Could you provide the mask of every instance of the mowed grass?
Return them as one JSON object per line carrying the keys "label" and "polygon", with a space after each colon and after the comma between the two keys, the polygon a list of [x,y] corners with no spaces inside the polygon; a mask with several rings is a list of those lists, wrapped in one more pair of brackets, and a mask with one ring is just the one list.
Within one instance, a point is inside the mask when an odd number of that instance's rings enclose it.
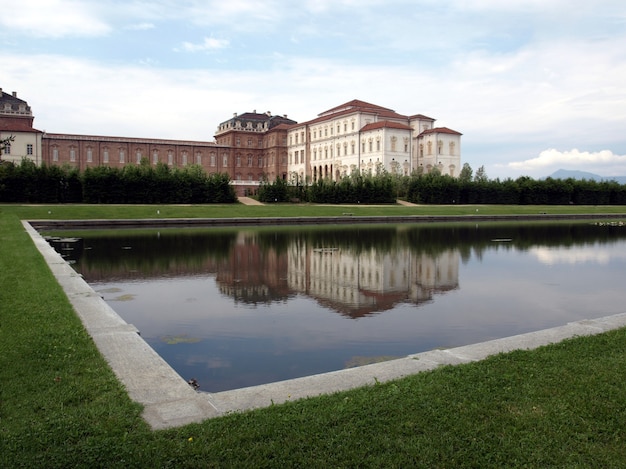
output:
{"label": "mowed grass", "polygon": [[416,206],[390,205],[361,206],[357,205],[344,206],[305,204],[268,204],[260,206],[251,206],[238,204],[196,205],[87,205],[79,204],[57,205],[0,205],[0,210],[14,214],[23,219],[99,219],[206,218],[259,217],[294,217],[341,216],[347,212],[357,216],[457,215],[489,215],[526,214],[532,215],[543,214],[596,214],[605,213],[626,214],[626,206],[579,206],[575,205],[557,206],[513,205],[423,205]]}
{"label": "mowed grass", "polygon": [[[128,398],[90,339],[52,275],[20,224],[20,218],[144,218],[157,209],[152,206],[60,206],[40,207],[0,206],[0,467],[152,467],[512,467],[623,467],[626,460],[626,330],[622,329],[591,337],[579,338],[534,350],[501,354],[478,363],[442,368],[393,382],[232,415],[172,430],[151,431],[141,418],[141,408]],[[236,207],[160,207],[161,216],[213,217],[230,210],[230,216],[261,216],[280,207]],[[300,217],[309,208],[318,217],[338,207],[282,207],[284,211]],[[535,211],[551,211],[550,206]]]}

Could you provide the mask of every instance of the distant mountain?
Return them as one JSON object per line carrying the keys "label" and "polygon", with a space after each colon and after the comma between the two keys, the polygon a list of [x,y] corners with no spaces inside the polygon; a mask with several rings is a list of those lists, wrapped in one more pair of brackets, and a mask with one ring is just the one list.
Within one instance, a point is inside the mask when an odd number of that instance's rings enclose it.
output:
{"label": "distant mountain", "polygon": [[548,176],[554,179],[566,179],[570,178],[578,180],[583,180],[581,179],[600,181],[606,180],[610,180],[615,181],[621,184],[626,184],[626,176],[621,176],[607,177],[588,172],[576,170],[570,170],[560,169]]}

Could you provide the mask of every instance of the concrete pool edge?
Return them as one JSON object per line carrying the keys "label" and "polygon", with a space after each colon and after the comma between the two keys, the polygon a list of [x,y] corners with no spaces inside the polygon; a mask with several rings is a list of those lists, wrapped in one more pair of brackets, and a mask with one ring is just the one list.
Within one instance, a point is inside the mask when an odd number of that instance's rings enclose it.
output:
{"label": "concrete pool edge", "polygon": [[376,384],[433,369],[442,366],[479,361],[491,355],[521,349],[528,350],[569,338],[597,334],[626,326],[626,313],[595,319],[578,321],[554,328],[450,349],[429,351],[394,360],[354,368],[218,393],[197,392],[143,340],[135,327],[126,323],[41,236],[27,220],[22,224],[51,270],[98,349],[127,391],[132,400],[144,406],[143,417],[152,429],[165,429],[198,422],[232,412],[254,409],[298,399],[347,390],[362,386]]}

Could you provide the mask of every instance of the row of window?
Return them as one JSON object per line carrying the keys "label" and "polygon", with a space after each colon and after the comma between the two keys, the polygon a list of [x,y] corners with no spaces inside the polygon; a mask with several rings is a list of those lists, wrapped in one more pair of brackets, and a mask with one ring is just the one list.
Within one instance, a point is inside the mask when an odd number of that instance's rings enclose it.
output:
{"label": "row of window", "polygon": [[[429,140],[426,144],[427,155],[433,155],[433,142]],[[455,146],[456,146],[454,141],[450,141],[448,145],[449,149],[449,155],[454,156],[455,154]],[[444,143],[441,139],[437,143],[437,154],[443,154]],[[419,151],[420,157],[424,157],[424,144],[420,144]]]}
{"label": "row of window", "polygon": [[[319,138],[323,138],[334,135],[334,131],[336,128],[336,134],[339,135],[341,134],[342,124],[338,123],[335,125],[327,125],[323,128],[317,128],[313,129],[312,134],[312,138],[313,140],[317,139],[319,133]],[[300,133],[295,133],[289,136],[289,143],[290,145],[302,143],[305,143],[305,135],[304,131],[298,132]],[[356,126],[354,119],[350,124],[350,131],[354,133]],[[346,133],[348,132],[348,122],[344,120],[343,125],[343,132]]]}
{"label": "row of window", "polygon": [[[10,143],[6,143],[2,152],[6,155],[11,155],[11,145]],[[32,156],[33,154],[33,144],[27,144],[26,147],[26,155]]]}

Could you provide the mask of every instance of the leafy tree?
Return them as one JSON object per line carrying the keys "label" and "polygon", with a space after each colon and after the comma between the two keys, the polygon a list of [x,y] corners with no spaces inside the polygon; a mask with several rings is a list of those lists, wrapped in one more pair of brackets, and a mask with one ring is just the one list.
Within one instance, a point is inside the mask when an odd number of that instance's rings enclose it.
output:
{"label": "leafy tree", "polygon": [[479,167],[474,176],[474,182],[486,182],[488,181],[488,177],[485,170],[484,165],[483,165]]}
{"label": "leafy tree", "polygon": [[0,140],[0,159],[1,161],[1,156],[7,146],[10,146],[11,142],[13,142],[15,139],[16,138],[12,135],[4,139]]}
{"label": "leafy tree", "polygon": [[472,181],[473,171],[469,163],[464,163],[464,164],[461,170],[458,178],[461,183],[465,183],[470,182]]}

